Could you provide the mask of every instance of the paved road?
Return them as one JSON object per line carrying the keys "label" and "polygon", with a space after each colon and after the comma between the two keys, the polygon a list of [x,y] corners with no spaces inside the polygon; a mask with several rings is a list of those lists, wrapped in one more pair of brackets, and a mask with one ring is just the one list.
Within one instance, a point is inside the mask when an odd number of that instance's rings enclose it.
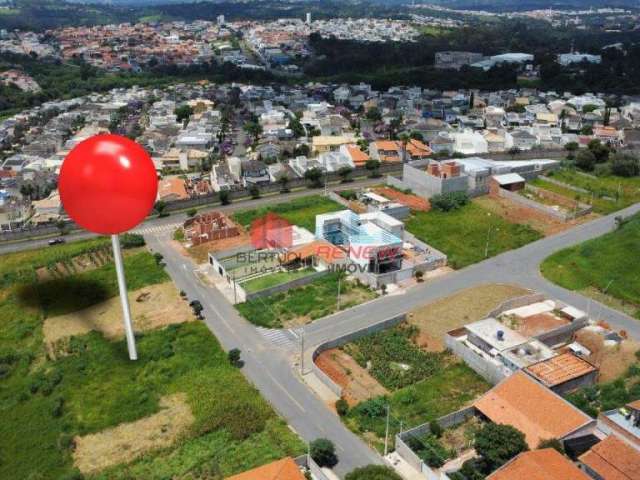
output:
{"label": "paved road", "polygon": [[640,203],[626,209],[579,226],[560,234],[542,239],[515,250],[510,251],[410,289],[404,294],[381,297],[373,301],[313,322],[305,327],[305,342],[307,346],[307,359],[312,350],[323,343],[372,325],[384,320],[463,289],[486,283],[509,283],[523,286],[583,309],[610,323],[614,328],[626,330],[632,337],[640,339],[640,321],[581,295],[558,286],[548,281],[540,274],[539,265],[547,257],[556,251],[602,235],[615,229],[615,216],[628,216],[640,211]]}
{"label": "paved road", "polygon": [[[322,194],[322,190],[316,190],[302,189],[291,193],[266,195],[258,199],[252,199],[240,200],[226,206],[212,205],[200,207],[200,209],[215,209],[229,214],[235,211],[268,205],[282,203],[295,198],[318,194]],[[185,213],[175,213],[163,218],[150,218],[133,230],[144,233],[157,233],[164,228],[168,230],[183,222],[187,217]],[[50,238],[27,240],[8,243],[0,243],[0,255],[20,251],[46,247]],[[332,184],[331,191],[337,191],[365,187],[382,183],[384,179],[364,179],[345,184]],[[98,236],[86,231],[79,231],[67,235],[63,238],[68,242],[82,240]]]}
{"label": "paved road", "polygon": [[341,476],[358,467],[373,463],[381,463],[382,459],[355,435],[344,427],[339,419],[303,382],[292,368],[291,361],[285,350],[268,339],[268,332],[260,331],[240,316],[237,312],[215,288],[203,284],[194,273],[196,265],[168,245],[169,233],[162,235],[149,235],[146,240],[150,248],[163,254],[167,270],[178,288],[185,291],[190,299],[198,299],[202,302],[207,325],[226,350],[240,347],[245,364],[243,372],[280,414],[304,440],[309,441],[319,438],[330,438],[335,444],[340,461],[334,470]]}

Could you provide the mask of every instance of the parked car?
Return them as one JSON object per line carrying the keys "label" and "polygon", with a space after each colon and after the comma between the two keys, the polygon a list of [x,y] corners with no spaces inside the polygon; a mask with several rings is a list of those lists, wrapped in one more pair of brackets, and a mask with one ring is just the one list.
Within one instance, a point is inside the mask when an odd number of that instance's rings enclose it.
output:
{"label": "parked car", "polygon": [[63,239],[61,238],[57,238],[55,239],[49,240],[48,244],[49,246],[53,246],[63,244],[67,242]]}

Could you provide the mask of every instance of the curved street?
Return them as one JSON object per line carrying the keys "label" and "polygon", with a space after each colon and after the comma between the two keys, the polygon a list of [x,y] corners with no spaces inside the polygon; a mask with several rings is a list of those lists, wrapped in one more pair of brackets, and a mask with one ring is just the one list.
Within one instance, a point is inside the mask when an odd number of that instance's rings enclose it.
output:
{"label": "curved street", "polygon": [[[382,462],[382,458],[343,425],[341,421],[305,383],[295,365],[295,353],[270,341],[238,313],[215,288],[204,283],[196,273],[198,266],[190,259],[183,256],[169,244],[171,233],[167,231],[146,236],[150,248],[163,254],[167,270],[179,289],[184,290],[191,299],[198,299],[202,302],[207,325],[226,349],[240,348],[245,365],[243,371],[263,395],[302,438],[307,441],[322,437],[331,439],[335,443],[340,462],[334,469],[341,477],[358,466]],[[526,287],[598,315],[617,329],[624,329],[634,338],[640,338],[640,322],[600,303],[550,283],[539,274],[539,265],[548,256],[556,251],[608,233],[616,227],[615,217],[632,215],[640,211],[640,203],[623,210],[576,227],[563,233],[543,239],[409,289],[405,293],[386,296],[318,320],[304,327],[305,359],[310,359],[314,350],[325,342],[339,338],[463,289],[485,283],[509,283]]]}

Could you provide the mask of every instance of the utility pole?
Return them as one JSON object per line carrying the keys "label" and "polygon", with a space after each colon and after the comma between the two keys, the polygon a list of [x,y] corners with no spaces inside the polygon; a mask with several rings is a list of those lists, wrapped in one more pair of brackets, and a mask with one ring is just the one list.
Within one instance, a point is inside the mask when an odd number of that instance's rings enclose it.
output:
{"label": "utility pole", "polygon": [[341,298],[340,299],[341,287],[341,275],[339,272],[338,277],[338,283],[337,302],[337,310],[340,310]]}
{"label": "utility pole", "polygon": [[[611,279],[603,291],[603,295],[607,295],[606,294],[609,288],[614,281],[614,279]],[[601,304],[598,316],[599,318],[602,314],[604,306],[601,301]],[[603,300],[604,302],[604,299]]]}
{"label": "utility pole", "polygon": [[492,227],[493,226],[489,226],[486,242],[485,249],[485,259],[488,258],[489,248],[490,235]]}
{"label": "utility pole", "polygon": [[384,450],[384,456],[386,457],[388,453],[388,438],[389,432],[390,412],[390,408],[388,404],[387,403],[386,408],[387,412],[386,421],[385,439]]}
{"label": "utility pole", "polygon": [[300,345],[301,343],[300,362],[300,374],[304,376],[304,328],[300,329],[301,340]]}

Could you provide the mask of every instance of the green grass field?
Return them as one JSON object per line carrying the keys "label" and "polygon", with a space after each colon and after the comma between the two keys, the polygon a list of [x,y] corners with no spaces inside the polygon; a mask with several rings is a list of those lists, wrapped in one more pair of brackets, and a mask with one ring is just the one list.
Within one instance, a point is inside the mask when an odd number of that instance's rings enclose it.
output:
{"label": "green grass field", "polygon": [[253,221],[265,215],[270,212],[274,213],[286,219],[292,224],[305,228],[311,232],[315,232],[315,219],[316,215],[337,211],[345,209],[345,207],[325,197],[317,195],[313,195],[294,199],[288,202],[256,209],[248,210],[237,212],[232,215],[232,219],[238,223],[246,227],[250,226]]}
{"label": "green grass field", "polygon": [[553,178],[571,186],[586,190],[590,193],[581,193],[571,189],[546,182],[542,179],[537,179],[533,184],[559,193],[575,200],[577,195],[582,202],[592,204],[596,213],[607,214],[614,212],[635,203],[640,202],[640,177],[625,178],[611,175],[598,177],[581,173],[573,169],[560,169],[549,174]]}
{"label": "green grass field", "polygon": [[245,291],[249,293],[259,291],[279,285],[313,274],[316,270],[310,268],[291,271],[281,271],[266,275],[246,281],[241,284]]}
{"label": "green grass field", "polygon": [[391,392],[388,396],[375,398],[361,403],[352,408],[344,420],[352,430],[370,440],[377,449],[382,450],[386,425],[386,404],[390,407],[391,419],[390,426],[393,436],[400,431],[400,421],[404,429],[414,427],[458,410],[488,390],[490,385],[449,352],[426,352],[414,344],[413,339],[418,332],[415,327],[401,325],[359,339],[342,347],[363,368],[368,368],[369,372],[377,381]]}
{"label": "green grass field", "polygon": [[[338,273],[330,273],[304,286],[236,305],[239,312],[252,323],[259,326],[270,328],[281,328],[288,322],[303,323],[332,314],[338,310],[337,300],[338,292]],[[345,309],[375,298],[376,294],[367,288],[348,281],[343,278],[340,283],[340,294],[341,298],[340,309]]]}
{"label": "green grass field", "polygon": [[592,288],[602,292],[610,285],[606,293],[616,299],[635,306],[636,310],[636,316],[640,317],[640,255],[637,254],[640,243],[640,215],[636,215],[616,231],[573,247],[559,251],[546,259],[541,266],[542,274],[548,279],[566,288],[587,293]]}
{"label": "green grass field", "polygon": [[488,237],[489,241],[488,257],[513,249],[518,248],[542,237],[540,233],[525,225],[512,224],[472,202],[457,210],[445,212],[435,210],[414,213],[406,223],[407,230],[421,240],[448,255],[449,264],[454,268],[458,269],[485,259],[485,250]]}
{"label": "green grass field", "polygon": [[[95,332],[71,339],[65,355],[54,361],[47,357],[43,341],[42,325],[45,318],[74,311],[111,297],[118,292],[113,264],[61,278],[36,283],[34,269],[88,251],[98,240],[0,257],[3,282],[0,287],[0,462],[0,478],[51,479],[79,478],[72,462],[73,436],[97,432],[156,413],[161,396],[180,392],[185,394],[195,420],[185,436],[174,447],[158,452],[151,452],[129,465],[116,466],[97,477],[107,479],[222,478],[284,456],[302,453],[304,448],[300,441],[275,414],[256,389],[248,384],[238,369],[230,365],[223,350],[204,324],[196,322],[172,326],[138,335],[139,361],[129,362],[124,340],[111,342]],[[132,290],[168,280],[167,275],[147,251],[138,251],[124,257],[128,286]]]}

